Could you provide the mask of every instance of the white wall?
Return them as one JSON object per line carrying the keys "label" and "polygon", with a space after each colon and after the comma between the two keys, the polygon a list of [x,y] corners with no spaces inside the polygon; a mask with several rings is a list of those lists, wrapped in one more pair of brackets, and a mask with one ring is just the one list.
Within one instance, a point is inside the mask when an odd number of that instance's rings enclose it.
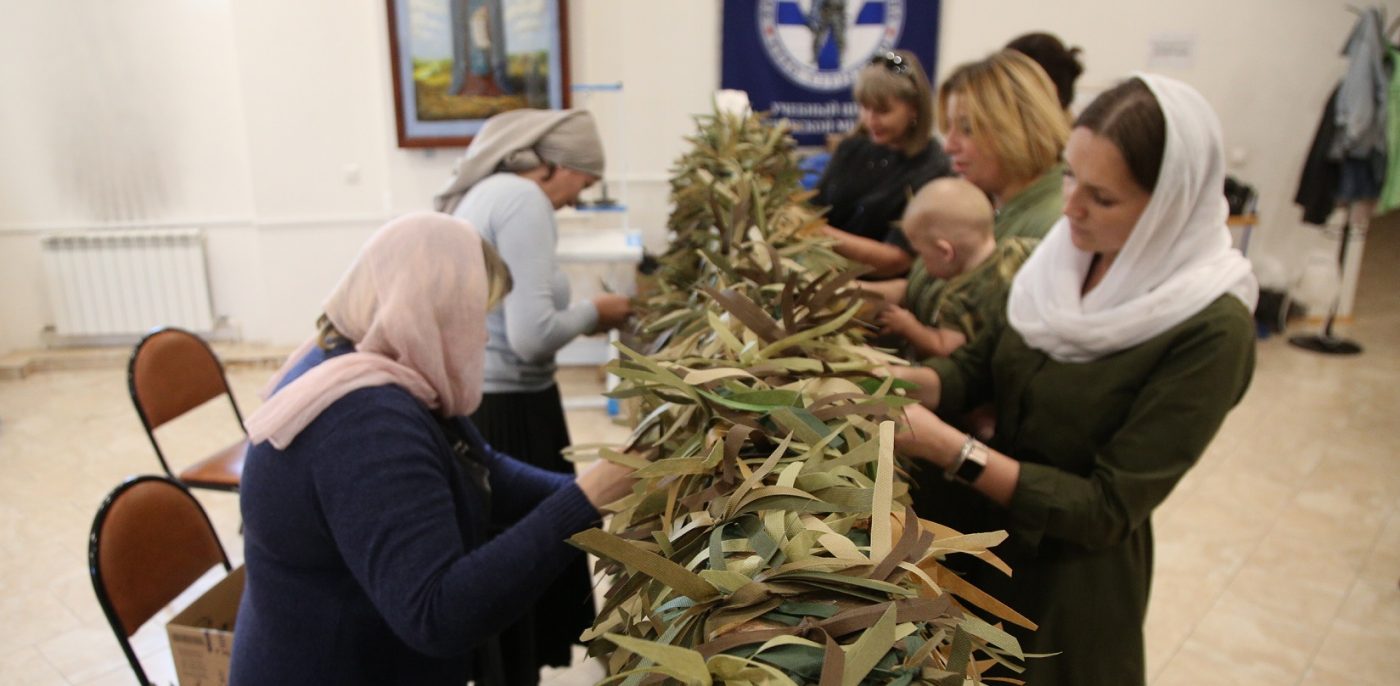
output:
{"label": "white wall", "polygon": [[[120,3],[51,0],[34,4],[10,0],[0,30],[0,235],[0,351],[39,346],[49,320],[37,245],[42,231],[131,225],[198,226],[207,229],[214,307],[244,339],[291,344],[307,333],[323,297],[368,234],[390,215],[427,207],[460,150],[403,150],[396,147],[383,0],[130,0]],[[1198,86],[1220,111],[1231,149],[1243,154],[1235,172],[1261,189],[1263,221],[1251,254],[1275,256],[1296,269],[1318,234],[1301,228],[1290,198],[1324,98],[1343,67],[1337,53],[1352,21],[1344,0],[1292,0],[1063,2],[944,0],[939,71],[982,56],[1024,30],[1050,29],[1084,48],[1088,69],[1081,86],[1092,91],[1147,63],[1148,37],[1157,32],[1188,33],[1198,40],[1194,66],[1169,72]],[[575,104],[596,110],[609,153],[609,183],[615,196],[626,182],[630,223],[656,248],[667,213],[666,173],[718,83],[720,0],[568,0],[571,70],[574,83],[624,82],[623,93],[578,96]],[[564,219],[566,228],[621,221],[608,216]],[[1389,1],[1389,12],[1400,15],[1400,0]]]}

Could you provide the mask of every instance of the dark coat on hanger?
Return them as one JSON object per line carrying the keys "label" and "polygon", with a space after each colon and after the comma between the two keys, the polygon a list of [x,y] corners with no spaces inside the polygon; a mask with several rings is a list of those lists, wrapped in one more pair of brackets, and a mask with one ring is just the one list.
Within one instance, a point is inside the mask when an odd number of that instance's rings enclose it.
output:
{"label": "dark coat on hanger", "polygon": [[1303,221],[1319,225],[1325,224],[1336,205],[1336,197],[1340,176],[1340,161],[1328,158],[1338,131],[1335,114],[1336,99],[1338,90],[1334,89],[1328,99],[1319,125],[1304,165],[1298,189],[1294,201],[1303,208]]}

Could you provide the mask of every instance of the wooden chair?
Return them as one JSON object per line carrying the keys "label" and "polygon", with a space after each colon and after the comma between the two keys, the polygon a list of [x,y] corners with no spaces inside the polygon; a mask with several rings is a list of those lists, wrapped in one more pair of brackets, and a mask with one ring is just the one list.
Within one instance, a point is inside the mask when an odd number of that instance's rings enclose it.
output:
{"label": "wooden chair", "polygon": [[[206,342],[196,335],[178,328],[168,327],[154,330],[137,344],[130,359],[128,371],[129,393],[165,473],[191,487],[230,491],[238,490],[248,445],[240,411],[229,387],[221,364]],[[245,438],[177,472],[172,468],[154,433],[155,429],[222,394],[227,397]]]}
{"label": "wooden chair", "polygon": [[97,598],[140,684],[150,683],[130,643],[130,636],[217,564],[227,572],[232,567],[207,514],[185,486],[172,479],[154,474],[127,479],[106,498],[94,519],[89,540],[89,572]]}

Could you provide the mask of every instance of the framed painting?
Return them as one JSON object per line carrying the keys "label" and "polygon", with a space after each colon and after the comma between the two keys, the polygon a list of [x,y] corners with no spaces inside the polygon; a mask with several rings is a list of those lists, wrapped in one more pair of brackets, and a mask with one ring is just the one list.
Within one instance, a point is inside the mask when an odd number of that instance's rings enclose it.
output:
{"label": "framed painting", "polygon": [[466,146],[486,119],[501,112],[522,108],[558,109],[569,107],[566,0],[386,0],[398,143],[401,148]]}

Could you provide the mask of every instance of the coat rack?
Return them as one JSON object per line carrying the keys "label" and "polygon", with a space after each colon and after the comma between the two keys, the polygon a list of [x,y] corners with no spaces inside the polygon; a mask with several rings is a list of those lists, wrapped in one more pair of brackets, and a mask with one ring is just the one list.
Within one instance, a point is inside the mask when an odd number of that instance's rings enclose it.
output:
{"label": "coat rack", "polygon": [[[1335,335],[1333,330],[1341,296],[1342,287],[1339,286],[1337,293],[1334,297],[1323,329],[1320,333],[1309,335],[1297,335],[1289,338],[1289,343],[1297,347],[1320,353],[1334,355],[1355,355],[1361,353],[1363,349],[1358,343]],[[1342,230],[1339,253],[1339,271],[1344,275],[1350,237],[1352,232],[1351,211],[1348,207],[1347,220]]]}

